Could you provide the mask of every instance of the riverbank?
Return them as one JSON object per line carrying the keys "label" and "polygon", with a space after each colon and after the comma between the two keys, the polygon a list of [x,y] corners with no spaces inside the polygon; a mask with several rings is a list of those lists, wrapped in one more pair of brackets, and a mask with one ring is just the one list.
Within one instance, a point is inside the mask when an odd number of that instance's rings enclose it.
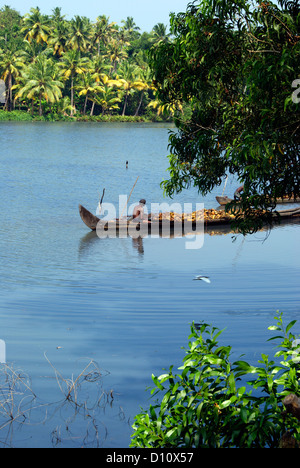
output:
{"label": "riverbank", "polygon": [[37,114],[32,115],[26,111],[16,110],[9,112],[0,109],[0,122],[11,121],[17,121],[22,122],[29,121],[33,122],[40,121],[53,122],[57,121],[62,122],[143,122],[147,123],[156,122],[168,122],[171,120],[164,119],[158,116],[152,117],[150,118],[146,116],[132,116],[110,115],[100,115],[94,116],[78,114],[79,115],[71,117],[67,115],[51,114],[47,114],[40,116]]}

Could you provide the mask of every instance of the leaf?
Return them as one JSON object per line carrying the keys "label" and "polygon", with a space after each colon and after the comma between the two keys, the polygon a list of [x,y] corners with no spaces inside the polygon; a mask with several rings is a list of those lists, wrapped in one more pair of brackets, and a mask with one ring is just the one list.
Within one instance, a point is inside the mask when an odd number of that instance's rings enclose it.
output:
{"label": "leaf", "polygon": [[282,339],[285,337],[281,335],[276,335],[278,336],[274,336],[268,339],[267,341],[270,341],[279,339],[283,340]]}
{"label": "leaf", "polygon": [[166,439],[170,440],[174,439],[177,434],[177,429],[176,427],[171,429],[166,433]]}
{"label": "leaf", "polygon": [[158,378],[152,374],[152,379],[155,384],[160,390],[164,390],[163,384],[162,386]]}
{"label": "leaf", "polygon": [[237,361],[233,363],[235,364],[233,365],[237,366],[238,369],[243,371],[247,373],[253,373],[257,371],[257,368],[248,364],[247,362],[243,361]]}
{"label": "leaf", "polygon": [[222,409],[226,408],[232,404],[231,399],[227,399],[229,400],[226,400],[222,402],[219,405],[219,407],[222,411]]}
{"label": "leaf", "polygon": [[292,321],[287,325],[286,329],[286,333],[288,333],[288,332],[297,322],[297,320],[294,320]]}
{"label": "leaf", "polygon": [[246,391],[246,387],[240,387],[238,390],[238,394],[240,398]]}
{"label": "leaf", "polygon": [[159,376],[158,379],[162,383],[169,379],[170,377],[170,375],[168,374],[163,374]]}

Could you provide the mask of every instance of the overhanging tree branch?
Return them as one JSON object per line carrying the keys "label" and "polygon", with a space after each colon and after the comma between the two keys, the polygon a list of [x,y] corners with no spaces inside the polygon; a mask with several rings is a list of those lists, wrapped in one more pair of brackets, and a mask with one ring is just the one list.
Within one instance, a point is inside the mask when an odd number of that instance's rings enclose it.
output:
{"label": "overhanging tree branch", "polygon": [[254,232],[260,228],[263,222],[274,224],[272,213],[277,208],[271,200],[287,195],[299,197],[299,162],[295,154],[300,146],[299,124],[300,108],[292,99],[292,83],[295,78],[300,53],[299,42],[294,42],[300,27],[300,17],[292,14],[287,3],[284,10],[274,4],[267,7],[251,9],[249,0],[232,1],[211,1],[204,2],[194,1],[187,9],[186,13],[171,17],[174,39],[172,43],[159,45],[150,52],[150,63],[158,91],[157,95],[162,105],[180,100],[185,111],[175,122],[178,128],[170,137],[170,178],[162,183],[169,197],[193,184],[203,196],[220,185],[228,173],[234,173],[244,187],[244,192],[238,205],[243,214],[236,227],[244,234]]}

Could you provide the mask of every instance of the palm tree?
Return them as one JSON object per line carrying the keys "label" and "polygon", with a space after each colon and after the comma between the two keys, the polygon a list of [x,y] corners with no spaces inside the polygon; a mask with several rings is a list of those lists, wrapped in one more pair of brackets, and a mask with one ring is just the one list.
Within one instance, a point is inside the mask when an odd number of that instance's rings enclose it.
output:
{"label": "palm tree", "polygon": [[112,86],[107,83],[102,86],[102,90],[94,97],[96,103],[100,105],[102,108],[102,115],[104,115],[110,113],[114,110],[115,110],[119,109],[119,105],[117,104],[121,102],[121,99],[116,95],[116,91],[115,90]]}
{"label": "palm tree", "polygon": [[[86,112],[86,109],[88,100],[93,101],[95,96],[98,92],[102,91],[103,89],[95,80],[93,76],[90,71],[86,72],[83,76],[82,82],[77,86],[78,91],[80,89],[79,96],[85,96],[85,100],[83,113],[85,116]],[[93,111],[94,106],[93,105],[92,111]],[[92,112],[91,111],[91,115],[94,113]]]}
{"label": "palm tree", "polygon": [[29,42],[28,40],[23,40],[23,45],[24,49],[23,50],[26,64],[27,63],[34,62],[39,55],[45,50],[43,45],[34,41]]}
{"label": "palm tree", "polygon": [[163,42],[169,42],[170,35],[171,34],[167,33],[167,26],[162,23],[159,23],[154,26],[152,31],[153,35],[153,41],[154,43]]}
{"label": "palm tree", "polygon": [[51,21],[54,26],[59,22],[64,21],[65,17],[66,16],[61,14],[61,9],[60,7],[56,7],[52,10]]}
{"label": "palm tree", "polygon": [[[109,75],[110,65],[105,62],[103,56],[97,56],[92,58],[91,62],[91,66],[90,70],[92,77],[101,90],[102,95],[106,95],[108,92],[108,88],[112,88],[110,87],[113,86],[113,81]],[[94,99],[91,99],[93,103],[91,114],[92,116],[93,114],[95,102],[99,102]],[[117,99],[118,100],[114,102],[118,102],[121,100]],[[108,107],[104,105],[105,109]]]}
{"label": "palm tree", "polygon": [[63,83],[57,79],[57,71],[55,63],[44,55],[40,54],[34,63],[30,64],[26,72],[24,73],[23,78],[25,86],[21,88],[17,95],[17,98],[21,97],[24,95],[29,99],[39,98],[39,115],[42,116],[42,99],[45,99],[47,102],[52,103],[57,102],[62,95],[61,90],[63,87]]}
{"label": "palm tree", "polygon": [[49,43],[53,48],[53,55],[55,55],[59,57],[66,51],[69,38],[69,30],[68,23],[62,19],[60,19],[55,22],[54,28],[49,39]]}
{"label": "palm tree", "polygon": [[97,17],[96,23],[94,26],[94,30],[92,36],[92,41],[93,45],[97,44],[97,52],[98,56],[100,56],[101,50],[101,45],[102,43],[105,47],[110,40],[111,40],[112,36],[117,30],[115,27],[116,23],[112,22],[113,23],[109,23],[109,18],[104,15]]}
{"label": "palm tree", "polygon": [[63,76],[65,80],[71,79],[71,108],[72,106],[71,116],[73,116],[76,111],[74,103],[74,82],[76,75],[80,75],[86,71],[90,68],[90,63],[87,57],[81,57],[81,52],[77,49],[73,49],[75,50],[70,50],[64,53],[63,54],[59,65],[62,71]]}
{"label": "palm tree", "polygon": [[96,55],[98,56],[92,58],[91,61],[91,70],[94,78],[96,82],[101,83],[103,83],[105,79],[106,80],[110,69],[110,65],[107,64],[104,59],[103,56],[100,56]]}
{"label": "palm tree", "polygon": [[5,107],[4,107],[7,111],[11,111],[13,107],[13,98],[12,93],[13,81],[19,76],[21,71],[24,66],[24,55],[22,51],[17,51],[12,48],[4,51],[0,51],[0,79],[4,80],[6,87],[6,94]]}
{"label": "palm tree", "polygon": [[71,20],[70,27],[70,37],[67,44],[69,48],[85,52],[87,51],[90,45],[91,35],[91,26],[90,22],[87,18],[83,18],[78,15],[74,17],[76,18]]}
{"label": "palm tree", "polygon": [[149,66],[144,67],[146,68],[141,68],[140,71],[139,77],[140,81],[144,84],[144,88],[141,90],[141,94],[138,106],[135,113],[135,116],[138,116],[139,113],[143,102],[144,96],[146,91],[150,89],[153,89],[153,77],[152,72]]}
{"label": "palm tree", "polygon": [[126,20],[122,20],[121,23],[123,23],[123,28],[128,34],[129,38],[137,34],[140,29],[136,24],[134,21],[133,17],[127,17],[127,19]]}
{"label": "palm tree", "polygon": [[50,21],[48,16],[42,15],[39,8],[31,8],[30,13],[24,16],[23,23],[23,27],[20,32],[26,32],[25,39],[30,42],[34,40],[38,43],[47,43],[48,37],[50,33]]}
{"label": "palm tree", "polygon": [[68,96],[63,96],[59,101],[57,105],[57,112],[63,114],[61,115],[67,116],[69,115],[68,112],[69,111],[71,115],[72,109],[70,102],[70,97]]}
{"label": "palm tree", "polygon": [[109,42],[109,43],[107,47],[107,55],[111,63],[111,73],[116,72],[117,66],[118,63],[127,58],[128,58],[128,53],[124,50],[123,45],[118,39],[114,38]]}
{"label": "palm tree", "polygon": [[123,28],[119,28],[118,30],[115,38],[119,43],[122,50],[126,49],[126,47],[130,46],[130,32]]}
{"label": "palm tree", "polygon": [[113,80],[113,84],[119,88],[123,88],[122,89],[125,93],[125,97],[122,115],[123,117],[125,114],[129,95],[133,93],[136,89],[140,91],[147,88],[145,83],[141,80],[139,75],[141,70],[135,65],[128,62],[123,62],[118,70],[118,74],[117,79]]}

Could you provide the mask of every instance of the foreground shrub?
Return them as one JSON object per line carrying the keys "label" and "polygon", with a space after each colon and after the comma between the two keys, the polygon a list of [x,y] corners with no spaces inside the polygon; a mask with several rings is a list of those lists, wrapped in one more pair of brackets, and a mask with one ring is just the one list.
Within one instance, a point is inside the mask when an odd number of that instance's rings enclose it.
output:
{"label": "foreground shrub", "polygon": [[17,110],[9,112],[2,110],[0,110],[0,121],[32,121],[33,119],[33,117],[28,113],[23,111],[19,111]]}
{"label": "foreground shrub", "polygon": [[278,332],[271,340],[281,340],[273,360],[263,353],[257,367],[253,366],[242,360],[230,364],[231,347],[218,345],[218,337],[223,332],[204,323],[198,325],[192,324],[189,346],[179,374],[173,373],[173,365],[167,373],[159,377],[153,376],[154,387],[151,392],[153,396],[161,397],[146,410],[136,416],[132,438],[131,447],[154,447],[237,448],[278,448],[286,438],[293,445],[297,445],[300,438],[299,420],[293,415],[286,411],[282,401],[289,394],[299,395],[300,362],[298,341],[290,331],[295,321],[284,327],[281,315],[276,318],[277,324],[268,329]]}

